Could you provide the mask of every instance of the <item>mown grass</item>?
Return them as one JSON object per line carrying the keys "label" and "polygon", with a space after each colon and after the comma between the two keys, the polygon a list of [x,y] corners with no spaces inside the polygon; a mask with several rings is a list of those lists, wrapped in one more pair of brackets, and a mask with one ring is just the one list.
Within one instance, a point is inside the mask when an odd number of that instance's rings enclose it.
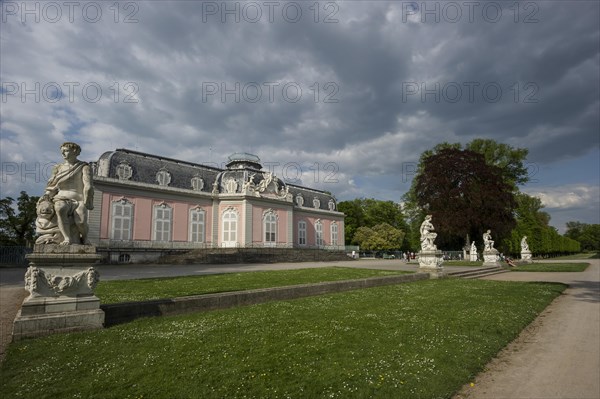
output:
{"label": "mown grass", "polygon": [[249,272],[212,275],[176,277],[170,278],[156,278],[129,280],[107,281],[101,281],[95,292],[103,304],[123,302],[142,301],[223,292],[275,287],[281,286],[345,280],[403,274],[410,272],[363,269],[339,267],[329,267],[327,268],[311,268],[291,270]]}
{"label": "mown grass", "polygon": [[443,266],[471,266],[475,267],[483,265],[483,261],[477,261],[473,262],[464,260],[452,260],[448,261],[444,261]]}
{"label": "mown grass", "polygon": [[591,264],[587,263],[534,263],[532,264],[523,265],[519,265],[516,267],[510,268],[510,271],[519,272],[583,272]]}
{"label": "mown grass", "polygon": [[182,316],[145,319],[95,332],[63,334],[11,344],[0,370],[0,392],[7,398],[357,398],[448,398],[464,384],[469,382],[501,348],[516,337],[566,286],[560,284],[505,282],[476,280],[440,279],[321,296]]}
{"label": "mown grass", "polygon": [[600,252],[583,252],[585,253],[580,253],[571,255],[567,255],[554,258],[551,259],[555,260],[567,260],[571,259],[575,260],[582,259],[596,259],[600,258]]}

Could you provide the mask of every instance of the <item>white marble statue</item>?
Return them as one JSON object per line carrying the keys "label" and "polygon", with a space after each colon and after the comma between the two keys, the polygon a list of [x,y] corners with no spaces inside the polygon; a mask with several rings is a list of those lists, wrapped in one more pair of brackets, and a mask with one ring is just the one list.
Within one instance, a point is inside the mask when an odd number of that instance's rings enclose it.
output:
{"label": "white marble statue", "polygon": [[491,231],[492,230],[488,230],[483,234],[484,250],[485,251],[490,251],[494,250],[494,241],[492,240]]}
{"label": "white marble statue", "polygon": [[431,224],[432,215],[427,215],[420,228],[421,250],[426,251],[435,251],[438,249],[434,243],[434,241],[437,235],[434,231],[434,227],[432,223]]}
{"label": "white marble statue", "polygon": [[527,236],[524,236],[521,241],[521,252],[530,252],[530,250],[527,241]]}
{"label": "white marble statue", "polygon": [[36,229],[40,236],[35,242],[39,244],[47,244],[54,243],[62,245],[79,244],[89,244],[87,216],[88,210],[93,209],[93,192],[91,169],[88,163],[78,160],[77,157],[82,150],[77,143],[66,142],[61,145],[60,150],[65,162],[55,166],[46,187],[45,192],[40,198],[37,205],[38,217],[36,221]]}
{"label": "white marble statue", "polygon": [[477,249],[475,243],[475,241],[473,241],[470,248],[470,253],[477,253]]}

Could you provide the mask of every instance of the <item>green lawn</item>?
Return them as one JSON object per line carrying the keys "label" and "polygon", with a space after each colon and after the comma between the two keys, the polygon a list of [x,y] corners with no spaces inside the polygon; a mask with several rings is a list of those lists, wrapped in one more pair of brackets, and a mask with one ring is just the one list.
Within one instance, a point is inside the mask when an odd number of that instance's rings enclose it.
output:
{"label": "green lawn", "polygon": [[510,268],[510,271],[519,272],[581,272],[586,270],[590,263],[534,263],[532,264],[524,265],[520,265],[516,267]]}
{"label": "green lawn", "polygon": [[472,262],[464,260],[458,261],[460,260],[453,260],[451,261],[444,261],[443,265],[441,266],[471,266],[478,267],[483,265],[483,261],[478,261]]}
{"label": "green lawn", "polygon": [[600,253],[596,252],[585,252],[583,253],[576,254],[572,255],[569,255],[557,257],[551,259],[558,260],[562,260],[575,259],[573,260],[582,259],[596,259],[600,258]]}
{"label": "green lawn", "polygon": [[558,284],[506,282],[453,279],[440,279],[333,294],[181,316],[145,319],[99,331],[58,335],[14,343],[9,346],[6,358],[0,369],[0,393],[7,398],[365,398],[448,398],[464,384],[469,382],[499,350],[516,337],[566,286]]}
{"label": "green lawn", "polygon": [[176,277],[172,278],[157,278],[133,280],[101,281],[95,292],[103,304],[123,302],[152,300],[221,292],[237,291],[291,285],[355,279],[403,274],[407,272],[349,268],[341,267],[330,267],[326,268],[311,268],[291,270],[231,273],[212,275]]}

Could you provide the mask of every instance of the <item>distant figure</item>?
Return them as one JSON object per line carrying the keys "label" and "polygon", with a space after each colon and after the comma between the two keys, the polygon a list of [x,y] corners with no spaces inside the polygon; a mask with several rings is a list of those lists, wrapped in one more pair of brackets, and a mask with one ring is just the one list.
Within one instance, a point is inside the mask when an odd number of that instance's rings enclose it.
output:
{"label": "distant figure", "polygon": [[[80,244],[89,244],[88,237],[87,210],[93,209],[93,191],[91,169],[88,163],[76,159],[82,150],[77,143],[65,142],[60,147],[64,162],[55,166],[44,193],[38,202],[38,219],[35,225],[45,233],[43,243],[56,243],[61,245]],[[49,219],[48,204],[52,204],[55,214],[55,219],[60,235],[52,232],[53,236],[49,234],[52,230],[53,216]]]}
{"label": "distant figure", "polygon": [[421,250],[438,250],[434,242],[437,235],[434,231],[434,227],[432,223],[431,224],[432,215],[427,215],[420,228],[421,242]]}
{"label": "distant figure", "polygon": [[527,236],[524,236],[521,241],[521,252],[530,252],[529,247],[527,241]]}
{"label": "distant figure", "polygon": [[492,230],[487,230],[487,232],[483,234],[484,247],[484,251],[490,251],[494,249],[494,245],[493,247],[494,241],[492,240],[491,231]]}

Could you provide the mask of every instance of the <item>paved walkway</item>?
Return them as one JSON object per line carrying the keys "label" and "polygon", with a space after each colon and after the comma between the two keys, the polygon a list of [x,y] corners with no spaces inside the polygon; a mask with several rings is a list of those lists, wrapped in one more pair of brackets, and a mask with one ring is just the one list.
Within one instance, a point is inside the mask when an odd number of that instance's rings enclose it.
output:
{"label": "paved walkway", "polygon": [[596,399],[600,398],[600,259],[590,259],[592,265],[583,273],[531,273],[521,272],[507,273],[490,276],[484,279],[507,281],[549,281],[566,283],[570,287],[548,307],[541,314],[519,337],[500,353],[498,357],[488,364],[485,371],[476,377],[474,387],[466,386],[455,398],[488,399]]}

